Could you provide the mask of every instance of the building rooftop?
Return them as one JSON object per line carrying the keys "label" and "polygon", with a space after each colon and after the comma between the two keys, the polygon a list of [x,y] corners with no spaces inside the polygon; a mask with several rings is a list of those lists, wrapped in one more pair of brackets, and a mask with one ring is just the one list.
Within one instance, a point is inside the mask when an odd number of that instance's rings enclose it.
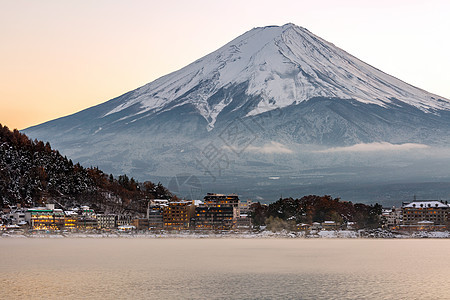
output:
{"label": "building rooftop", "polygon": [[168,203],[170,204],[192,204],[192,201],[182,200],[180,201],[172,201]]}
{"label": "building rooftop", "polygon": [[154,199],[152,200],[151,201],[151,202],[160,203],[167,203],[170,201],[166,199]]}
{"label": "building rooftop", "polygon": [[74,215],[78,215],[78,213],[74,211],[69,211],[71,210],[67,211],[64,211],[64,212],[67,216]]}
{"label": "building rooftop", "polygon": [[201,200],[192,200],[194,201],[194,205],[197,206],[204,204],[205,203]]}
{"label": "building rooftop", "polygon": [[437,200],[430,200],[426,201],[414,201],[410,203],[403,205],[403,208],[449,208],[449,206]]}
{"label": "building rooftop", "polygon": [[423,221],[419,221],[418,224],[421,225],[433,225],[434,223],[433,221],[429,221],[425,220]]}
{"label": "building rooftop", "polygon": [[52,210],[50,209],[45,208],[47,207],[34,207],[36,208],[31,208],[26,211],[31,212],[52,212]]}

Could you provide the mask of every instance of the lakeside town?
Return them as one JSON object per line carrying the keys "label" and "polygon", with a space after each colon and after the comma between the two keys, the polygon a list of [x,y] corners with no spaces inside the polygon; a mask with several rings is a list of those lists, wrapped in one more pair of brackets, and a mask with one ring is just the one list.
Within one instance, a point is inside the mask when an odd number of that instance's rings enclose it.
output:
{"label": "lakeside town", "polygon": [[[449,202],[434,200],[414,200],[410,202],[404,202],[398,207],[382,208],[378,205],[373,206],[368,215],[372,215],[372,224],[357,218],[357,214],[336,214],[336,210],[317,209],[314,215],[303,212],[299,207],[308,201],[315,203],[328,200],[326,206],[330,208],[330,203],[342,207],[348,207],[351,203],[328,197],[308,196],[299,200],[283,199],[269,205],[249,200],[241,201],[236,194],[223,194],[209,193],[201,200],[179,200],[155,199],[149,200],[146,214],[117,214],[97,211],[86,205],[67,208],[55,203],[48,203],[42,207],[30,207],[10,206],[3,208],[0,214],[0,235],[5,236],[17,235],[34,236],[56,235],[71,236],[82,234],[104,235],[109,234],[149,235],[154,234],[174,236],[182,234],[208,234],[212,236],[232,234],[263,236],[290,234],[295,236],[312,237],[386,237],[407,236],[430,237],[450,237],[448,231],[450,220]],[[282,209],[287,205],[293,207],[293,203],[297,203],[295,209],[299,214],[301,220],[310,220],[310,222],[296,222],[297,217],[293,214],[289,217],[289,209]],[[279,216],[269,212],[275,209]],[[356,206],[370,207],[362,204],[354,204]],[[318,216],[323,216],[322,221],[318,222]],[[267,216],[261,221],[261,215]]]}
{"label": "lakeside town", "polygon": [[383,207],[379,204],[369,205],[326,196],[309,195],[298,199],[288,198],[280,199],[269,204],[239,199],[238,195],[209,193],[199,200],[181,200],[160,183],[154,183],[150,181],[140,182],[125,175],[114,176],[103,172],[97,167],[86,168],[62,155],[47,143],[30,139],[24,134],[0,125],[0,235],[4,237],[11,236],[43,236],[108,235],[165,235],[169,236],[184,235],[232,235],[249,236],[284,235],[308,237],[334,236],[343,237],[390,237],[418,235],[449,237],[449,203],[438,200],[414,200],[407,202],[398,201],[397,207]]}

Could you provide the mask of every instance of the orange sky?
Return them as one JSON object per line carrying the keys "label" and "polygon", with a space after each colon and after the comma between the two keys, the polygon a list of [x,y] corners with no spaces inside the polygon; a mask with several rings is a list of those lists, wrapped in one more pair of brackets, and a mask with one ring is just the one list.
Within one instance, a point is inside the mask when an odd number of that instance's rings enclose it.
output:
{"label": "orange sky", "polygon": [[306,28],[374,66],[409,83],[450,99],[450,62],[448,58],[450,21],[450,1],[381,0],[376,2],[350,0],[336,1],[296,1],[284,0],[212,1],[200,0],[184,1],[168,0],[164,1],[74,0],[0,1],[0,36],[2,40],[0,50],[0,123],[10,127],[21,129],[72,113],[108,100],[182,67],[219,47],[253,27],[269,25],[281,25],[290,22]]}

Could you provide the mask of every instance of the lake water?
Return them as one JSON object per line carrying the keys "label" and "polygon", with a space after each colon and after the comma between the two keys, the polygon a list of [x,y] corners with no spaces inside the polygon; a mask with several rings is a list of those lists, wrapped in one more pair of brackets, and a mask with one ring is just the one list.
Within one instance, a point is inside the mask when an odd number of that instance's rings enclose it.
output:
{"label": "lake water", "polygon": [[0,299],[59,299],[63,298],[82,299],[333,299],[450,299],[450,240],[424,239],[417,240],[319,239],[173,239],[120,238],[98,239],[81,238],[75,239],[34,239],[4,238],[0,241]]}

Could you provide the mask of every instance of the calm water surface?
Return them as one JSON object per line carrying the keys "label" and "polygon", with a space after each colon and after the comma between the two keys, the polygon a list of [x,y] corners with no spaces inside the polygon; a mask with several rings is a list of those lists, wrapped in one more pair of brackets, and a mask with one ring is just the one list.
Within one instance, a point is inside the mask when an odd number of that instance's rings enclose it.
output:
{"label": "calm water surface", "polygon": [[450,299],[450,240],[362,240],[259,239],[75,239],[15,239],[2,238],[0,242],[0,298],[9,299],[59,299],[63,298],[82,299],[396,299]]}

